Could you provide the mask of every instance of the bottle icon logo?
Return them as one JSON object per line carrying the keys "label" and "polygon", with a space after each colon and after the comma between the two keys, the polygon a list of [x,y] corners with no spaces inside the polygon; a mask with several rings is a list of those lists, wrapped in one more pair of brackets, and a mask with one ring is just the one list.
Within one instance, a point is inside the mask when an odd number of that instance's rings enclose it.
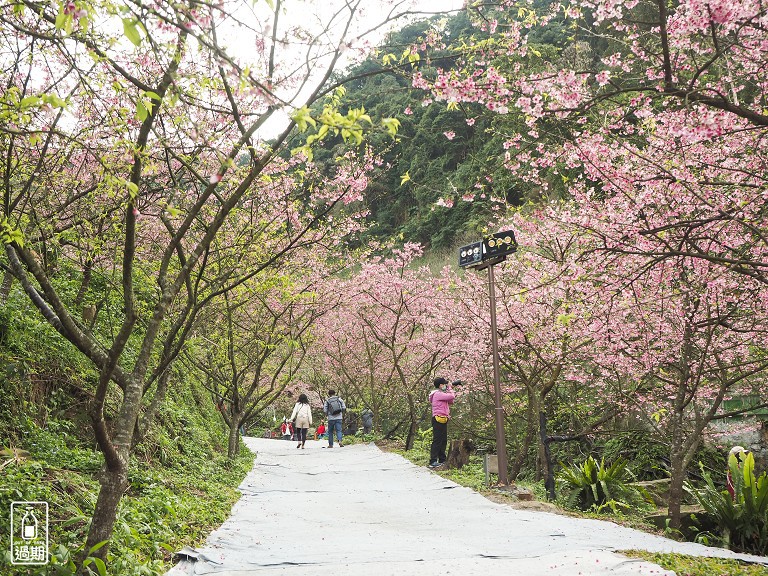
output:
{"label": "bottle icon logo", "polygon": [[38,521],[32,509],[27,509],[21,521],[21,538],[24,540],[33,540],[37,537],[38,527]]}
{"label": "bottle icon logo", "polygon": [[15,565],[44,565],[49,563],[49,530],[48,503],[41,501],[19,501],[11,503],[10,526],[10,543],[11,563]]}

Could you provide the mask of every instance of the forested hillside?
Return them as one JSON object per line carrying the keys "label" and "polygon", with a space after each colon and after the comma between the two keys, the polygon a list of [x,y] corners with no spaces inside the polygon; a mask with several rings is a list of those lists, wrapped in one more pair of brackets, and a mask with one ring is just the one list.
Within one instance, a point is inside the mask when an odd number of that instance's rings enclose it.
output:
{"label": "forested hillside", "polygon": [[[504,155],[505,143],[526,129],[524,116],[512,108],[501,114],[477,102],[455,102],[451,105],[428,105],[433,101],[429,93],[413,86],[414,77],[434,78],[439,70],[454,70],[467,55],[462,47],[474,46],[474,50],[497,44],[490,34],[473,23],[468,12],[418,21],[390,34],[366,62],[330,79],[332,83],[342,83],[345,90],[343,102],[348,108],[363,108],[374,117],[395,117],[402,123],[395,139],[375,135],[370,142],[388,167],[363,193],[369,227],[363,237],[380,241],[416,242],[430,249],[445,250],[487,232],[489,223],[495,221],[510,208],[564,196],[563,182],[553,182],[554,189],[546,190],[520,177]],[[540,29],[535,28],[527,34],[534,58],[507,58],[501,65],[506,69],[522,64],[531,67],[542,67],[543,63],[572,58],[578,48],[578,30],[564,28],[563,18],[556,18]],[[314,151],[314,160],[321,165],[333,165],[336,153],[334,147],[342,138],[325,140],[323,147]],[[427,46],[426,39],[440,36],[439,47]],[[540,2],[535,8],[543,11],[549,4]],[[546,142],[549,135],[544,133],[540,142]]]}

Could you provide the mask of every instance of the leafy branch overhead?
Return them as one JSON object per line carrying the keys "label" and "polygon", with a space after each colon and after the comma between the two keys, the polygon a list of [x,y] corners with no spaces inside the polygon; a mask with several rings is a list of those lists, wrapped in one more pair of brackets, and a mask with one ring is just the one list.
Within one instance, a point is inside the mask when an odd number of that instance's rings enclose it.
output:
{"label": "leafy branch overhead", "polygon": [[[341,85],[335,89],[326,99],[325,103],[320,112],[313,116],[313,110],[305,106],[296,111],[291,117],[300,132],[304,133],[311,127],[317,131],[307,136],[303,145],[292,150],[292,154],[303,154],[308,160],[313,160],[313,145],[317,146],[328,136],[340,136],[344,142],[358,146],[363,143],[365,133],[373,128],[374,124],[369,114],[367,114],[364,107],[356,108],[349,108],[346,113],[341,112],[342,102],[347,90]],[[379,121],[382,129],[392,138],[396,137],[400,122],[395,118],[381,118]]]}

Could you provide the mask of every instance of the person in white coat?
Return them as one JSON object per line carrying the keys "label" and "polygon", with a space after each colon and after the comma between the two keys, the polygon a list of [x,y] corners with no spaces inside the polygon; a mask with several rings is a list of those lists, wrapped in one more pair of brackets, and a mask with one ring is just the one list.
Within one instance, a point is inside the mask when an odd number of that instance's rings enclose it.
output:
{"label": "person in white coat", "polygon": [[294,422],[295,437],[298,441],[297,448],[303,448],[306,440],[308,429],[312,424],[312,415],[308,397],[302,393],[299,397],[293,409],[290,420]]}

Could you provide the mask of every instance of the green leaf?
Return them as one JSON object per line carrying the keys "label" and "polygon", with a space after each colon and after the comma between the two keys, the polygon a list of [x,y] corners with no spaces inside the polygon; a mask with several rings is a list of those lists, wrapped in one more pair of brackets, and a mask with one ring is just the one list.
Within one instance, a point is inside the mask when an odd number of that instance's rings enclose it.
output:
{"label": "green leaf", "polygon": [[161,101],[161,97],[156,93],[152,91],[146,91],[145,90],[144,95],[148,97],[152,100],[159,102]]}
{"label": "green leaf", "polygon": [[138,99],[136,106],[136,113],[139,120],[143,122],[148,116],[148,111],[146,107],[142,101]]}
{"label": "green leaf", "polygon": [[138,185],[135,183],[126,181],[126,186],[128,189],[129,195],[131,199],[135,199],[137,197],[139,189],[138,190]]}
{"label": "green leaf", "polygon": [[382,119],[382,125],[390,136],[395,137],[398,131],[401,124],[399,120],[395,118],[386,118]]}
{"label": "green leaf", "polygon": [[307,106],[303,106],[303,107],[295,112],[292,116],[292,120],[296,123],[298,128],[301,133],[307,130],[308,125],[316,126],[316,120],[312,117],[311,112]]}
{"label": "green leaf", "polygon": [[10,244],[15,243],[20,247],[24,248],[24,239],[23,234],[20,229],[13,227],[8,220],[3,217],[0,217],[0,241],[4,244]]}
{"label": "green leaf", "polygon": [[22,108],[27,107],[35,106],[39,104],[40,100],[39,96],[28,96],[23,98],[20,103]]}
{"label": "green leaf", "polygon": [[140,46],[142,39],[137,25],[137,21],[134,19],[123,18],[122,21],[123,22],[124,34],[136,47]]}
{"label": "green leaf", "polygon": [[98,550],[104,546],[108,543],[108,540],[104,540],[100,542],[91,547],[89,551],[89,555]]}
{"label": "green leaf", "polygon": [[55,23],[55,27],[60,30],[65,28],[68,17],[63,11],[63,5],[62,8],[58,15],[57,15]]}
{"label": "green leaf", "polygon": [[42,102],[50,105],[56,108],[62,108],[62,109],[66,107],[66,101],[58,96],[54,94],[43,94],[41,97]]}
{"label": "green leaf", "polygon": [[85,516],[81,515],[80,516],[76,516],[65,521],[60,524],[61,528],[66,528],[80,523],[84,523],[88,522],[89,518]]}
{"label": "green leaf", "polygon": [[408,171],[401,177],[400,186],[411,180],[411,178],[409,174],[409,171]]}
{"label": "green leaf", "polygon": [[313,155],[310,145],[303,145],[305,146],[298,147],[291,150],[292,155],[302,154],[306,157],[308,161],[312,161]]}
{"label": "green leaf", "polygon": [[100,558],[94,557],[88,557],[83,563],[83,568],[85,568],[92,564],[96,565],[98,571],[101,576],[106,576],[106,566],[104,562]]}
{"label": "green leaf", "polygon": [[92,557],[93,562],[96,566],[100,575],[101,576],[107,576],[107,573],[106,566],[103,560],[99,558],[94,557],[93,559]]}

